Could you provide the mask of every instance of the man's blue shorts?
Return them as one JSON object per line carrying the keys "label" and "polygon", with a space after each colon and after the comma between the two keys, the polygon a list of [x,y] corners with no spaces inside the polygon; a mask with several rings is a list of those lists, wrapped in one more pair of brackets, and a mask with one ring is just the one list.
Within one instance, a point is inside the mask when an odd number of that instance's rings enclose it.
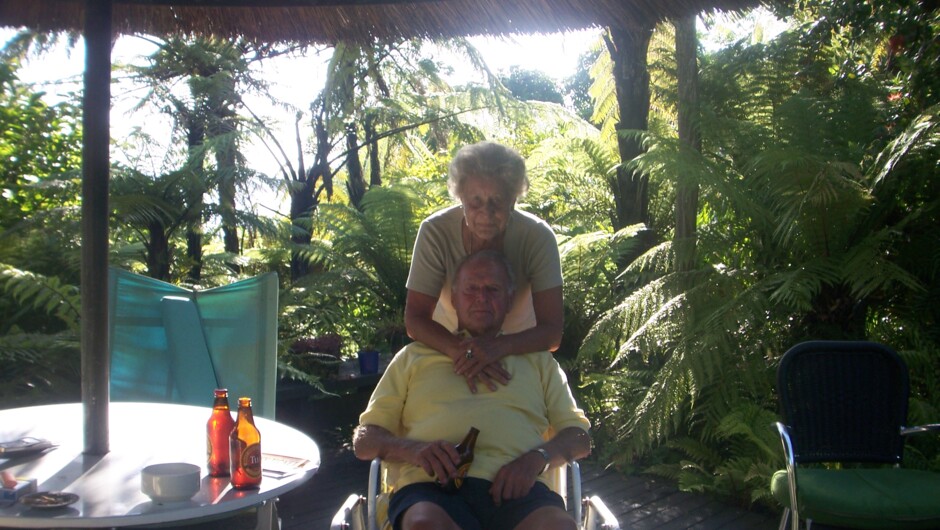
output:
{"label": "man's blue shorts", "polygon": [[411,484],[394,493],[389,502],[388,515],[396,530],[401,530],[401,516],[408,508],[417,503],[427,501],[441,506],[456,523],[464,530],[512,530],[527,516],[537,509],[546,506],[556,506],[564,510],[565,506],[562,498],[543,483],[537,481],[526,497],[505,501],[499,505],[495,504],[489,492],[492,482],[472,477],[466,479],[461,487],[456,493],[450,494],[443,491],[436,483],[430,482]]}

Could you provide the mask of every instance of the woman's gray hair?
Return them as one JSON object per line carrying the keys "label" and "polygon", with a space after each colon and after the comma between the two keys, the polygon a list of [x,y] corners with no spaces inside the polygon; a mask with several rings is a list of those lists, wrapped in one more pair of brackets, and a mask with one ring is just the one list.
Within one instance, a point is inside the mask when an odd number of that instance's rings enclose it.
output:
{"label": "woman's gray hair", "polygon": [[500,183],[509,197],[515,200],[524,195],[528,188],[529,183],[526,175],[525,160],[518,152],[510,148],[494,142],[484,141],[462,147],[454,157],[450,164],[448,174],[448,190],[454,199],[461,200],[459,195],[463,181],[469,177],[481,177],[490,178]]}

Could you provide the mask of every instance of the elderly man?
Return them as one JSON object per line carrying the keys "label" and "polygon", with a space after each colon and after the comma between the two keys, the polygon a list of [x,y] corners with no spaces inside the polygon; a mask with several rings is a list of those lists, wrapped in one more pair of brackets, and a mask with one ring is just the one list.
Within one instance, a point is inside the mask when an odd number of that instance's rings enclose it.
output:
{"label": "elderly man", "polygon": [[[354,449],[358,458],[368,460],[379,457],[389,464],[392,477],[398,475],[389,505],[389,518],[397,529],[575,529],[575,521],[566,513],[562,499],[546,486],[545,471],[590,454],[589,422],[574,401],[561,368],[548,351],[503,358],[503,362],[514,383],[494,390],[483,387],[472,393],[462,376],[455,374],[451,359],[416,341],[397,353],[377,386],[354,434]],[[483,251],[468,256],[456,269],[451,293],[461,332],[474,337],[492,337],[498,334],[513,297],[511,270],[505,258],[496,251]],[[480,430],[468,476],[456,493],[447,493],[439,486],[456,476],[458,456],[455,446],[473,426]]]}

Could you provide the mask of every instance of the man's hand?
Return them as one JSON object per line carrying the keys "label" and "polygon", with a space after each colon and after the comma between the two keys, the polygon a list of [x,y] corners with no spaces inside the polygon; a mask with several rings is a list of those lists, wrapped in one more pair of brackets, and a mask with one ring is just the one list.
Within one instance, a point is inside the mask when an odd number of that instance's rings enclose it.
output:
{"label": "man's hand", "polygon": [[412,455],[409,463],[422,467],[427,474],[436,478],[440,484],[444,484],[450,479],[456,476],[457,472],[456,465],[459,461],[460,457],[457,452],[454,444],[445,440],[438,440],[431,442],[413,442],[409,449]]}
{"label": "man's hand", "polygon": [[385,428],[375,425],[359,425],[355,430],[353,436],[353,448],[358,459],[365,460],[379,458],[391,462],[405,462],[420,467],[429,475],[434,477],[442,484],[457,474],[456,464],[460,461],[454,443],[444,440],[438,440],[431,442],[416,441],[396,436]]}
{"label": "man's hand", "polygon": [[489,490],[494,502],[498,505],[504,500],[520,498],[528,494],[545,464],[545,459],[537,452],[529,451],[504,466],[497,473]]}
{"label": "man's hand", "polygon": [[460,344],[460,350],[465,353],[455,360],[455,373],[465,377],[471,392],[476,393],[477,389],[476,383],[479,378],[492,392],[498,389],[496,382],[506,386],[512,377],[500,362],[504,356],[493,339],[473,338],[466,338]]}

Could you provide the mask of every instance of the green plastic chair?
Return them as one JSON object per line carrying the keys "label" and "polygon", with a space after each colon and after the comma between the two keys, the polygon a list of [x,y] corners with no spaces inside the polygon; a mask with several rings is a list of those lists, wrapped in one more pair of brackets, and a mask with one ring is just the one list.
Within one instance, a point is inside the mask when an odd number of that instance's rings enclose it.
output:
{"label": "green plastic chair", "polygon": [[248,396],[252,398],[253,413],[274,420],[277,370],[276,355],[278,296],[277,273],[269,273],[221,287],[196,292],[120,269],[111,268],[109,272],[111,373],[110,380],[111,399],[115,401],[149,401],[211,406],[214,388],[228,388],[231,397]]}
{"label": "green plastic chair", "polygon": [[907,367],[898,354],[883,344],[861,341],[810,341],[793,346],[782,358],[777,373],[782,422],[777,422],[787,466],[773,475],[771,485],[772,494],[784,507],[779,529],[799,530],[803,521],[807,528],[818,526],[873,530],[940,529],[940,473],[901,467],[905,438],[909,435],[939,432],[940,425],[908,426],[907,421],[909,382]]}

